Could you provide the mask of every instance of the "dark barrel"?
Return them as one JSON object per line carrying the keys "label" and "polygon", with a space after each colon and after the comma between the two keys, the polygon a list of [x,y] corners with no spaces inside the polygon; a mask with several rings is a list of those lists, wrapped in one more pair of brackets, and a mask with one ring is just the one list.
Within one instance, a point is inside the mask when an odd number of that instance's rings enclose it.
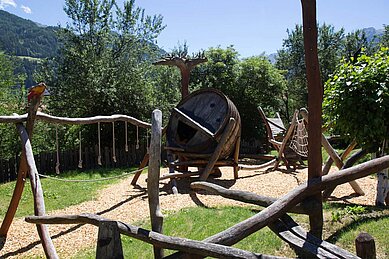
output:
{"label": "dark barrel", "polygon": [[167,141],[168,147],[175,148],[182,150],[186,153],[201,154],[212,154],[216,147],[231,117],[235,119],[235,125],[229,133],[227,142],[223,148],[221,153],[220,158],[227,158],[233,151],[237,140],[240,135],[241,122],[239,113],[232,101],[225,96],[221,91],[210,88],[206,88],[194,92],[182,100],[172,112],[167,128]]}

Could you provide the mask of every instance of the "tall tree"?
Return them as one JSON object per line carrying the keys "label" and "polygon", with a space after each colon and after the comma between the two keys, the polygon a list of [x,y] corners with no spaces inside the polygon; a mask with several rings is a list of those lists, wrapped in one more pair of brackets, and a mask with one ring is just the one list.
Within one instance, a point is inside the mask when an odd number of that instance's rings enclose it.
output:
{"label": "tall tree", "polygon": [[388,47],[389,47],[389,25],[384,25],[384,32],[380,40],[380,42],[383,46]]}
{"label": "tall tree", "polygon": [[[287,30],[287,37],[283,42],[283,47],[278,53],[276,63],[276,67],[285,71],[285,76],[287,80],[287,87],[284,93],[284,108],[282,114],[289,119],[294,109],[298,109],[307,106],[307,84],[305,76],[306,72],[306,67],[304,57],[303,31],[301,25],[296,25],[293,30]],[[321,81],[325,82],[335,69],[340,59],[344,54],[343,49],[344,29],[336,30],[333,25],[328,25],[324,23],[318,27],[318,54],[320,66]]]}
{"label": "tall tree", "polygon": [[117,113],[127,114],[140,119],[148,118],[151,110],[153,87],[147,76],[151,66],[151,59],[160,51],[155,44],[156,38],[164,28],[161,16],[149,16],[145,14],[145,10],[135,6],[135,0],[125,1],[120,8],[115,0],[66,0],[64,10],[71,20],[67,27],[60,30],[59,39],[61,44],[60,53],[54,60],[46,62],[49,69],[40,76],[47,82],[51,94],[49,107],[55,114],[74,117],[79,116],[106,115]]}

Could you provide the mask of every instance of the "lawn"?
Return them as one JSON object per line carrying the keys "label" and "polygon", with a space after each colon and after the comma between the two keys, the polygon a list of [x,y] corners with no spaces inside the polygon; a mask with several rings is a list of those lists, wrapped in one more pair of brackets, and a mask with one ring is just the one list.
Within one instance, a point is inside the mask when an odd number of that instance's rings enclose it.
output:
{"label": "lawn", "polygon": [[[41,182],[44,195],[46,211],[50,211],[64,208],[73,205],[79,204],[85,201],[92,200],[97,196],[100,189],[118,181],[118,179],[106,180],[107,181],[73,182],[57,181],[55,180],[42,178]],[[55,178],[70,180],[99,180],[99,179],[121,175],[132,170],[133,169],[97,169],[99,170],[82,171],[70,171],[59,175]],[[16,213],[16,217],[21,217],[34,214],[33,202],[33,198],[29,180],[27,180],[24,189],[23,194]],[[11,199],[16,182],[5,183],[0,185],[0,213],[0,219],[2,219],[6,213],[9,203]]]}
{"label": "lawn", "polygon": [[[378,208],[371,207],[367,208],[362,206],[352,205],[325,204],[324,209],[325,226],[324,231],[324,237],[329,241],[355,254],[355,248],[354,241],[357,235],[362,231],[367,232],[372,235],[375,239],[377,250],[377,258],[388,258],[389,254],[388,234],[385,230],[389,229],[389,212]],[[217,233],[253,215],[259,211],[257,207],[248,206],[246,207],[229,207],[207,208],[199,207],[183,209],[177,212],[171,214],[165,215],[163,227],[165,235],[183,237],[196,240],[200,240]],[[264,228],[233,246],[234,247],[254,252],[272,255],[291,257],[297,256],[292,249],[272,232],[269,228]],[[153,258],[153,249],[151,245],[130,237],[122,236],[122,241],[124,256],[126,258]],[[96,247],[92,247],[77,254],[73,259],[90,258],[95,258]],[[308,217],[301,215],[292,214],[293,218],[306,229],[308,228]],[[150,229],[150,224],[148,220],[134,224],[146,229]],[[165,255],[173,253],[173,251],[165,250]],[[341,213],[340,217],[332,216],[337,212]]]}

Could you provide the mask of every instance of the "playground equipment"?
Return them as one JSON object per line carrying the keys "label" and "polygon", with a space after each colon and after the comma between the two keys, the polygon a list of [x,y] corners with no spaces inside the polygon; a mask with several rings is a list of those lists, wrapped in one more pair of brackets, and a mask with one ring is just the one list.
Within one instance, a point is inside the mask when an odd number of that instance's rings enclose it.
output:
{"label": "playground equipment", "polygon": [[206,180],[217,162],[217,166],[234,166],[234,176],[237,178],[240,132],[240,116],[234,104],[222,93],[215,89],[206,88],[195,92],[189,95],[180,102],[172,111],[166,133],[167,145],[166,149],[179,157],[179,161],[171,163],[170,166],[177,170],[182,166],[206,166],[201,175],[201,180]]}
{"label": "playground equipment", "polygon": [[159,185],[161,141],[161,118],[160,111],[154,111],[153,114],[149,169],[147,186],[152,229],[151,231],[121,222],[107,219],[97,215],[90,214],[51,216],[35,216],[27,217],[25,221],[36,224],[68,224],[85,223],[99,226],[99,239],[97,243],[98,258],[112,258],[122,251],[111,249],[99,249],[99,246],[106,247],[121,247],[119,233],[133,237],[152,244],[157,258],[164,258],[163,248],[181,251],[166,258],[176,258],[184,253],[194,255],[220,257],[247,258],[278,258],[268,255],[264,255],[229,247],[251,234],[266,226],[270,227],[274,232],[300,252],[302,251],[319,258],[359,258],[349,252],[312,235],[304,230],[285,213],[290,212],[308,214],[317,209],[316,203],[308,198],[313,194],[320,192],[330,186],[334,186],[366,176],[389,166],[389,156],[379,158],[342,171],[337,174],[328,175],[305,182],[278,199],[262,196],[247,192],[235,190],[229,190],[217,185],[206,182],[195,182],[190,185],[195,190],[205,190],[232,199],[267,207],[255,215],[221,232],[202,241],[191,240],[163,235],[162,233],[163,216],[161,212],[159,201]]}
{"label": "playground equipment", "polygon": [[307,149],[304,155],[300,154],[290,147],[291,143],[299,144],[297,138],[292,133],[296,134],[297,125],[301,125],[302,122],[298,120],[298,110],[294,113],[291,124],[287,130],[286,129],[278,113],[277,113],[275,118],[270,118],[266,116],[262,108],[258,107],[259,112],[265,127],[269,143],[274,147],[278,154],[277,156],[278,158],[273,167],[273,171],[279,168],[281,161],[290,171],[291,167],[295,168],[298,166],[297,163],[298,161],[301,165],[305,165],[301,160],[306,160],[307,156]]}
{"label": "playground equipment", "polygon": [[[308,104],[310,108],[310,125],[308,129],[309,137],[309,163],[308,180],[287,194],[275,201],[269,201],[269,206],[257,214],[233,226],[202,241],[198,241],[166,236],[158,232],[162,230],[162,215],[160,211],[158,199],[151,197],[158,197],[158,191],[160,156],[161,116],[154,113],[152,125],[152,137],[150,153],[150,164],[153,168],[149,172],[149,181],[148,186],[150,210],[153,232],[113,220],[112,226],[116,229],[115,233],[122,233],[144,241],[153,244],[156,258],[163,257],[163,248],[177,250],[190,255],[242,258],[276,258],[229,247],[262,228],[268,225],[277,233],[293,246],[303,250],[318,258],[358,258],[348,252],[333,245],[321,241],[321,232],[323,223],[321,191],[368,175],[389,167],[389,155],[344,170],[340,170],[339,173],[322,176],[321,165],[321,145],[319,145],[321,137],[321,99],[322,93],[318,65],[317,52],[316,5],[315,1],[302,0],[304,41],[307,70],[307,78],[309,91],[308,98]],[[65,216],[44,216],[42,211],[36,210],[37,216],[26,218],[26,221],[43,226],[43,224],[63,224],[86,223],[97,225],[102,229],[110,220],[104,219],[98,216],[88,214]],[[306,209],[305,213],[309,215],[311,229],[309,234],[304,231],[285,214],[299,204]],[[31,167],[28,173],[34,174],[33,160],[23,158],[20,163],[26,170],[19,172],[21,176],[27,172],[27,166]],[[32,154],[28,138],[32,134],[20,134],[26,137],[23,146],[23,154],[29,158]],[[119,238],[113,238],[102,235],[97,245],[106,246],[113,242],[118,242]],[[112,258],[117,251],[111,249],[105,254],[98,254],[97,257]],[[57,258],[54,249],[53,253],[46,252],[48,258]],[[201,182],[192,187],[200,188],[207,183]],[[250,200],[243,194],[239,196],[241,200]],[[32,125],[27,122],[27,133]],[[33,115],[28,117],[27,121],[34,120]],[[49,243],[41,236],[43,244]],[[177,258],[177,253],[168,258]],[[39,196],[33,191],[35,200]],[[233,125],[231,119],[229,125]],[[226,193],[233,197],[232,193]],[[19,118],[19,122],[24,120]]]}

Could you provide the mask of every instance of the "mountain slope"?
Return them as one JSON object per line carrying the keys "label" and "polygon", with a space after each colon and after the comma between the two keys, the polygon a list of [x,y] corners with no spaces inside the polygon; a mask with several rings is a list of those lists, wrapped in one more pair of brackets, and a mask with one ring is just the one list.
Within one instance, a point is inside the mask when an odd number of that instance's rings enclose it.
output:
{"label": "mountain slope", "polygon": [[1,50],[10,55],[21,56],[27,56],[37,58],[53,57],[56,54],[58,46],[56,34],[57,27],[47,26],[49,27],[40,26],[36,23],[19,17],[2,10],[0,10],[0,50]]}

